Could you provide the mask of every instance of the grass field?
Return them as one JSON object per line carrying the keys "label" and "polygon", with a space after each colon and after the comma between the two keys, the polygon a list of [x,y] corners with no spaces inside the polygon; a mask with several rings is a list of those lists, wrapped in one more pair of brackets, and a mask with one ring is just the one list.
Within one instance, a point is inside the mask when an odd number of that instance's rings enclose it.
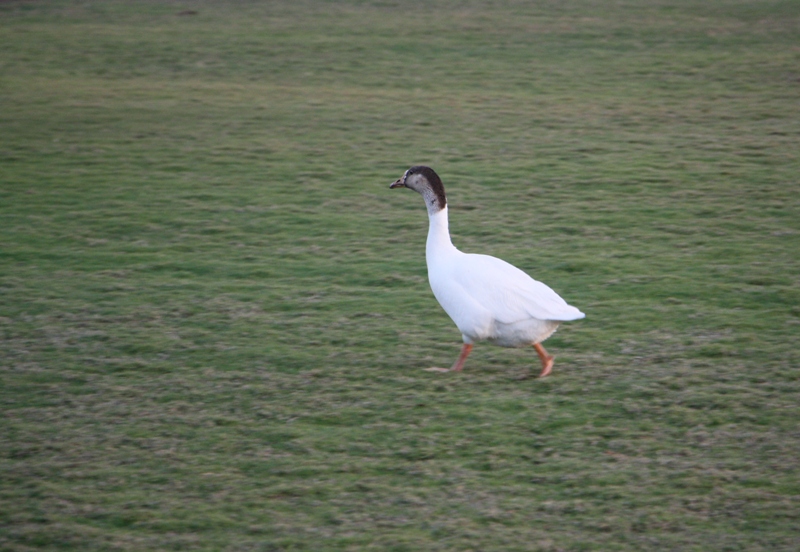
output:
{"label": "grass field", "polygon": [[[231,1],[4,0],[0,10],[0,550],[260,550],[542,550],[800,550],[800,46],[800,8],[796,1],[693,0],[557,1]],[[501,256],[548,284],[588,316],[563,326],[546,346],[557,358],[552,378],[519,379],[539,367],[535,352],[477,345],[462,374],[436,374],[422,368],[449,365],[458,354],[461,337],[428,288],[424,255],[427,217],[419,195],[387,187],[412,163],[434,166],[447,186],[453,242],[462,250]]]}

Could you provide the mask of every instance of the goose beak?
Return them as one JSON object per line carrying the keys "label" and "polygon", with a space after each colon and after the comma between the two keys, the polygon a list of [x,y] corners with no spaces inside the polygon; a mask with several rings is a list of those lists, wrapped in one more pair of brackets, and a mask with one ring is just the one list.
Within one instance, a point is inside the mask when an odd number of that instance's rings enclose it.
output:
{"label": "goose beak", "polygon": [[390,185],[390,189],[392,189],[400,187],[405,187],[404,180],[403,176],[400,178],[395,181],[395,182]]}

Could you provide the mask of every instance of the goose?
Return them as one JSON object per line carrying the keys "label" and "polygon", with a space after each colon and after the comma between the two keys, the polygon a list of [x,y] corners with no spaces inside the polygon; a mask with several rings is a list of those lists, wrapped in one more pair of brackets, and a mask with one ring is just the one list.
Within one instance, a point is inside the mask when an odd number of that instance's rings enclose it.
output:
{"label": "goose", "polygon": [[429,229],[426,246],[426,260],[430,286],[435,297],[462,334],[463,344],[460,354],[450,369],[432,368],[427,370],[446,372],[461,372],[475,342],[482,341],[505,347],[533,346],[543,366],[539,378],[551,375],[555,358],[545,350],[541,343],[555,332],[560,323],[584,318],[585,314],[575,307],[571,306],[547,285],[535,280],[521,270],[502,260],[488,255],[463,253],[452,244],[449,230],[448,207],[443,184],[436,172],[429,167],[420,165],[409,168],[389,188],[408,188],[421,194],[426,204],[429,218]]}

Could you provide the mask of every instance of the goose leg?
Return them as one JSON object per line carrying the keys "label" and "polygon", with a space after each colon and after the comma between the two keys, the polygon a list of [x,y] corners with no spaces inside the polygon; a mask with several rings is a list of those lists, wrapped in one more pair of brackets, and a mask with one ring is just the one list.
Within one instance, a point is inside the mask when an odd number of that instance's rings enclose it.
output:
{"label": "goose leg", "polygon": [[542,371],[539,376],[541,378],[548,376],[551,372],[553,367],[554,361],[554,357],[548,354],[547,352],[541,344],[538,343],[533,345],[542,363]]}
{"label": "goose leg", "polygon": [[464,364],[474,345],[470,344],[464,343],[460,354],[458,358],[454,364],[449,370],[459,372],[463,369]]}
{"label": "goose leg", "polygon": [[449,369],[438,367],[433,367],[424,369],[425,371],[436,372],[449,372],[454,371],[459,372],[462,370],[467,357],[470,353],[474,345],[465,343],[462,348],[462,350],[458,358],[451,368]]}

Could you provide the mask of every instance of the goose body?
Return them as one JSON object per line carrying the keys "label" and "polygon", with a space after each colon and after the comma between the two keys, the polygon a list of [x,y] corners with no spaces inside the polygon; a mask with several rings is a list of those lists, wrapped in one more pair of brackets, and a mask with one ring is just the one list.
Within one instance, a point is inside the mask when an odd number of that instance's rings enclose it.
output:
{"label": "goose body", "polygon": [[558,294],[545,284],[535,280],[523,271],[500,259],[487,255],[463,253],[453,245],[450,236],[447,204],[443,186],[437,174],[430,167],[417,166],[411,168],[389,187],[405,187],[419,192],[425,200],[429,217],[429,229],[426,246],[426,259],[430,286],[437,300],[459,329],[464,343],[461,354],[450,370],[460,371],[475,342],[484,341],[506,347],[534,346],[542,362],[541,378],[552,371],[553,359],[540,344],[557,329],[561,322],[580,319],[585,316],[580,310],[566,303]]}

